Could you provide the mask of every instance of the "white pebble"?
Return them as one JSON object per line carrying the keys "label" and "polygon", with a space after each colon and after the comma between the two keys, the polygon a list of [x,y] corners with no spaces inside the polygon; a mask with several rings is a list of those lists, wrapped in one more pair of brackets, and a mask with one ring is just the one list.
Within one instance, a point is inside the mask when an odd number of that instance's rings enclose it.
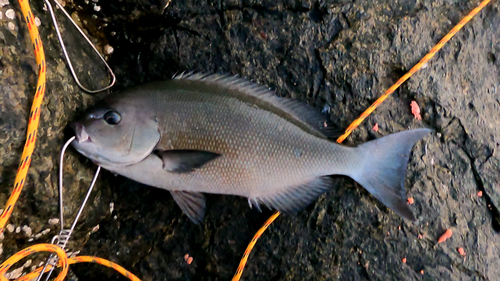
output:
{"label": "white pebble", "polygon": [[21,231],[21,227],[17,227],[15,230],[16,233],[20,233]]}
{"label": "white pebble", "polygon": [[51,218],[53,219],[49,219],[48,222],[50,225],[54,225],[59,224],[60,220],[57,218]]}
{"label": "white pebble", "polygon": [[30,238],[29,237],[28,242],[33,242],[34,240],[34,238]]}
{"label": "white pebble", "polygon": [[95,7],[94,5],[94,10],[98,12],[101,10],[101,7],[96,5]]}
{"label": "white pebble", "polygon": [[22,266],[26,268],[28,267],[32,264],[32,260],[30,258],[27,262],[26,260],[26,263]]}
{"label": "white pebble", "polygon": [[8,25],[9,30],[14,31],[16,28],[15,24],[11,22],[9,22]]}
{"label": "white pebble", "polygon": [[[110,213],[112,213],[114,209],[114,204],[112,201],[109,205],[110,209]],[[105,45],[108,46],[110,45]]]}
{"label": "white pebble", "polygon": [[9,5],[9,0],[0,0],[0,8],[4,6]]}
{"label": "white pebble", "polygon": [[8,19],[13,20],[15,17],[15,11],[12,9],[10,9],[6,11],[5,14]]}
{"label": "white pebble", "polygon": [[10,224],[9,223],[6,227],[7,229],[10,233],[14,232],[15,229],[14,225]]}
{"label": "white pebble", "polygon": [[80,253],[80,251],[76,251],[74,252],[67,252],[67,256],[70,258],[75,257]]}
{"label": "white pebble", "polygon": [[105,48],[105,53],[108,55],[112,54],[114,50],[114,49],[112,46],[108,45],[107,45],[103,48]]}
{"label": "white pebble", "polygon": [[22,229],[26,236],[29,237],[32,235],[32,230],[29,226],[25,225]]}
{"label": "white pebble", "polygon": [[1,233],[0,234],[0,242],[4,240],[5,237],[3,232]]}
{"label": "white pebble", "polygon": [[45,229],[43,232],[42,230],[42,235],[48,234],[51,230],[52,229],[49,228]]}
{"label": "white pebble", "polygon": [[16,279],[20,277],[22,275],[23,271],[23,269],[25,268],[21,267],[16,269],[10,272],[5,274],[5,277],[8,279]]}
{"label": "white pebble", "polygon": [[96,225],[91,231],[91,233],[94,233],[98,231],[99,229],[99,225]]}
{"label": "white pebble", "polygon": [[38,28],[41,24],[41,22],[40,18],[36,17],[35,18],[35,24]]}

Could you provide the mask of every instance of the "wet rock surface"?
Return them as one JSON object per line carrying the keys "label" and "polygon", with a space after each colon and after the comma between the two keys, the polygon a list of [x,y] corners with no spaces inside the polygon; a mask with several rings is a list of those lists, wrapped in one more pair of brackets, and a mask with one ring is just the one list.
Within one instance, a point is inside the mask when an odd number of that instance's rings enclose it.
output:
{"label": "wet rock surface", "polygon": [[[414,198],[413,210],[418,219],[413,223],[402,220],[350,179],[338,178],[331,190],[297,216],[280,216],[261,237],[251,254],[243,276],[245,280],[496,280],[500,274],[500,78],[500,15],[498,2],[493,1],[467,25],[420,71],[404,84],[361,125],[345,143],[352,145],[409,128],[431,127],[437,131],[414,147],[405,184],[409,197]],[[189,70],[237,74],[274,88],[278,95],[300,99],[328,111],[333,121],[344,129],[396,80],[407,71],[465,15],[476,6],[477,1],[328,1],[320,3],[309,1],[141,1],[95,1],[66,2],[67,8],[97,43],[99,50],[115,50],[107,57],[119,80],[112,91],[149,81],[170,78],[174,73]],[[193,225],[175,204],[167,191],[141,186],[104,172],[100,178],[70,245],[70,250],[109,259],[123,266],[143,280],[229,280],[236,270],[239,260],[252,236],[272,212],[250,210],[245,199],[228,196],[208,195],[206,221],[200,226]],[[40,3],[32,3],[34,12],[41,20],[40,29],[47,58],[48,80],[36,149],[26,185],[10,221],[15,231],[5,231],[2,260],[32,243],[48,242],[59,229],[49,219],[58,217],[57,190],[58,151],[69,136],[64,134],[66,124],[106,92],[96,96],[84,94],[76,85],[65,65],[50,19]],[[17,4],[13,2],[0,8],[3,16],[0,20],[0,202],[6,202],[11,190],[23,144],[37,73],[30,41]],[[70,149],[65,162],[65,196],[66,226],[70,224],[90,182],[96,166]],[[75,66],[85,84],[96,88],[107,83],[105,71],[67,22],[63,21],[63,32]],[[115,272],[95,265],[75,265],[70,268],[78,280],[126,280]],[[408,105],[413,99],[420,105],[423,120],[415,120]],[[444,243],[437,244],[438,237],[451,227],[454,235]],[[30,226],[32,242],[25,231],[16,232],[15,228]],[[9,8],[17,12],[13,20],[4,15]],[[194,258],[189,266],[183,258],[186,254]],[[464,248],[465,256],[459,255],[458,247]],[[380,127],[377,133],[371,129],[376,123]],[[33,257],[35,266],[42,259]]]}

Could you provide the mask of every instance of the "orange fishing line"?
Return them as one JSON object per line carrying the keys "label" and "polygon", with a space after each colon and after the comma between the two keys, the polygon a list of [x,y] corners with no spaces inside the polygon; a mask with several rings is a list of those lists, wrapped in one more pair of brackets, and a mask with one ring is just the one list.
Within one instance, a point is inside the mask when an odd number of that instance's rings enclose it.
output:
{"label": "orange fishing line", "polygon": [[[67,264],[69,265],[79,263],[96,263],[114,269],[121,274],[129,279],[133,281],[142,281],[138,277],[128,271],[119,265],[110,261],[101,258],[90,256],[80,256],[67,259]],[[43,268],[44,267],[40,267],[32,272],[15,280],[18,281],[29,281],[36,278],[40,273]],[[48,265],[45,272],[51,271],[52,266]],[[61,262],[59,262],[58,267],[61,267]]]}
{"label": "orange fishing line", "polygon": [[12,213],[16,202],[25,183],[26,176],[31,162],[31,158],[35,147],[36,137],[41,112],[40,107],[45,93],[46,71],[46,65],[44,52],[37,26],[36,26],[34,17],[31,11],[29,4],[27,0],[19,0],[24,19],[28,27],[31,40],[33,44],[36,60],[38,67],[38,79],[35,96],[32,105],[28,121],[27,136],[17,174],[15,179],[13,191],[7,202],[3,212],[0,217],[0,233],[2,233],[6,224]]}
{"label": "orange fishing line", "polygon": [[63,281],[68,271],[68,267],[67,256],[64,250],[56,245],[50,244],[37,244],[24,249],[15,254],[5,261],[0,267],[0,281],[8,281],[5,275],[12,265],[29,255],[30,255],[36,252],[49,252],[56,253],[59,258],[62,269],[61,273],[56,277],[55,281]]}
{"label": "orange fishing line", "polygon": [[[364,119],[370,115],[378,106],[402,84],[425,65],[457,32],[491,1],[489,0],[482,1],[482,2],[466,16],[427,53],[423,58],[393,85],[354,121],[349,125],[344,134],[337,139],[338,144],[342,142],[350,135],[352,131],[362,123]],[[250,253],[259,238],[268,227],[280,214],[280,212],[276,211],[274,213],[257,232],[247,247],[240,262],[232,281],[236,281],[240,280],[242,274]]]}

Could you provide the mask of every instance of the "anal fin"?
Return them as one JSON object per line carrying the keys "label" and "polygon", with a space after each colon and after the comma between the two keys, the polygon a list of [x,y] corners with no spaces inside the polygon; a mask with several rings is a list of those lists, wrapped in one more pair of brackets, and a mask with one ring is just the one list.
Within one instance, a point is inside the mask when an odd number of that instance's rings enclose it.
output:
{"label": "anal fin", "polygon": [[309,205],[314,201],[322,194],[329,190],[331,186],[331,179],[328,177],[320,177],[301,185],[288,188],[284,192],[278,193],[264,197],[250,198],[249,203],[256,206],[260,203],[262,203],[271,209],[275,209],[283,213],[296,213]]}
{"label": "anal fin", "polygon": [[170,192],[173,198],[185,215],[186,214],[196,225],[202,222],[205,213],[205,209],[206,205],[205,202],[205,198],[203,194],[198,192],[178,191],[175,190]]}

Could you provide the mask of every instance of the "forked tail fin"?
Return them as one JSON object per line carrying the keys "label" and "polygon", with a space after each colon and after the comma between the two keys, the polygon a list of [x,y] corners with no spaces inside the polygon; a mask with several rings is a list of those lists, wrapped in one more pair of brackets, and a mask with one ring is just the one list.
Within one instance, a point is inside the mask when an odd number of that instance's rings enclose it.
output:
{"label": "forked tail fin", "polygon": [[428,129],[414,129],[393,134],[362,144],[358,148],[368,154],[362,170],[352,177],[375,197],[402,217],[412,221],[416,219],[407,204],[407,199],[404,184],[406,176],[406,171],[410,153],[413,145],[433,130]]}

